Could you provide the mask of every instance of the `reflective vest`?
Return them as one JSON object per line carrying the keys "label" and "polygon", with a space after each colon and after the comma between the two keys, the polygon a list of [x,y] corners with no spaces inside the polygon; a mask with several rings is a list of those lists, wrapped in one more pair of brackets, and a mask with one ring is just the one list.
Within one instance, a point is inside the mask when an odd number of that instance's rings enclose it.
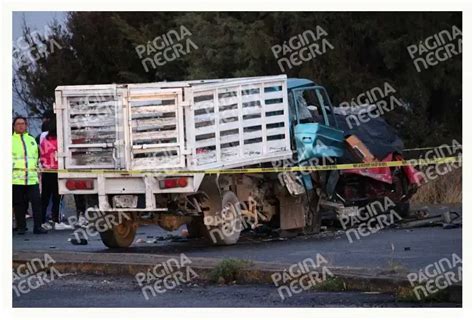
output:
{"label": "reflective vest", "polygon": [[13,170],[12,175],[12,184],[17,185],[34,185],[39,183],[37,170],[38,168],[38,147],[34,138],[27,133],[21,134],[13,133],[12,138],[12,166]]}

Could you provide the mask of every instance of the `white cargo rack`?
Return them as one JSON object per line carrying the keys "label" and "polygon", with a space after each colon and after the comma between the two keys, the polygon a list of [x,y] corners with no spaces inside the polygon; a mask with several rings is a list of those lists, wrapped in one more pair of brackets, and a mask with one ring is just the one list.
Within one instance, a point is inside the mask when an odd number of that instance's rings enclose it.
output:
{"label": "white cargo rack", "polygon": [[256,164],[291,157],[291,148],[289,134],[289,124],[286,76],[225,81],[218,83],[191,85],[191,88],[186,90],[191,107],[186,109],[186,144],[191,153],[187,164],[189,169],[226,168]]}
{"label": "white cargo rack", "polygon": [[[291,158],[292,153],[290,140],[286,74],[277,76],[137,84],[86,85],[82,86],[61,86],[57,88],[55,108],[58,124],[58,157],[60,169],[86,169],[142,170],[232,168]],[[60,178],[74,177],[79,174],[61,173]]]}

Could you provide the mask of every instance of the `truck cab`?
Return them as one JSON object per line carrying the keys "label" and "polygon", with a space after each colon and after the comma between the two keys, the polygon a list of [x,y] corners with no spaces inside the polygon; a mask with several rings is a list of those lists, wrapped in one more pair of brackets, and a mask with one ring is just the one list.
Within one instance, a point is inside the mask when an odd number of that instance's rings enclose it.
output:
{"label": "truck cab", "polygon": [[341,157],[344,152],[344,134],[342,130],[338,129],[337,121],[334,115],[333,108],[325,88],[308,79],[290,78],[288,81],[288,96],[290,123],[290,129],[296,149],[299,163],[316,158]]}

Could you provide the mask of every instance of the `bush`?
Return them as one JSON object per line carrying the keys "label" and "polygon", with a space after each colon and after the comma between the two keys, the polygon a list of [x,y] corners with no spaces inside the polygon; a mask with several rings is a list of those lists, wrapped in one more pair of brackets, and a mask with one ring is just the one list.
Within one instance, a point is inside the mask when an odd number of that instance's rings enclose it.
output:
{"label": "bush", "polygon": [[411,198],[411,203],[416,204],[439,204],[458,203],[462,203],[462,168],[458,168],[440,177],[421,186],[415,195]]}
{"label": "bush", "polygon": [[230,283],[237,280],[242,270],[246,267],[250,265],[249,261],[238,259],[224,259],[211,271],[209,277],[212,282],[220,283],[222,282],[226,283]]}

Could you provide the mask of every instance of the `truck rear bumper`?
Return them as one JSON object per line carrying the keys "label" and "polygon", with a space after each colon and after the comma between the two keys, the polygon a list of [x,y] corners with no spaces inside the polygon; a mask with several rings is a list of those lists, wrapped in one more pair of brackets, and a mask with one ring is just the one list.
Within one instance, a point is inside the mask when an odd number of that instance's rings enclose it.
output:
{"label": "truck rear bumper", "polygon": [[[150,191],[155,194],[164,193],[189,193],[196,192],[199,188],[201,182],[204,174],[163,176],[110,174],[108,173],[101,174],[79,173],[60,173],[58,177],[59,191],[60,194],[145,194]],[[93,182],[91,189],[78,189],[68,187],[68,181],[77,181],[85,180]],[[176,187],[165,187],[163,181],[174,178],[185,178],[186,186]]]}
{"label": "truck rear bumper", "polygon": [[[111,205],[109,199],[109,195],[144,195],[145,199],[146,205],[143,211],[162,211],[156,205],[155,195],[160,194],[184,194],[197,192],[205,174],[162,176],[164,175],[137,175],[110,173],[66,173],[60,173],[58,177],[59,194],[89,195],[98,195],[98,210],[111,210]],[[180,186],[176,187],[170,187],[170,184],[165,184],[164,180],[172,180],[180,178]],[[78,186],[87,186],[87,189],[75,188],[73,183],[79,181],[84,181],[88,182]],[[182,183],[186,180],[186,186]]]}

